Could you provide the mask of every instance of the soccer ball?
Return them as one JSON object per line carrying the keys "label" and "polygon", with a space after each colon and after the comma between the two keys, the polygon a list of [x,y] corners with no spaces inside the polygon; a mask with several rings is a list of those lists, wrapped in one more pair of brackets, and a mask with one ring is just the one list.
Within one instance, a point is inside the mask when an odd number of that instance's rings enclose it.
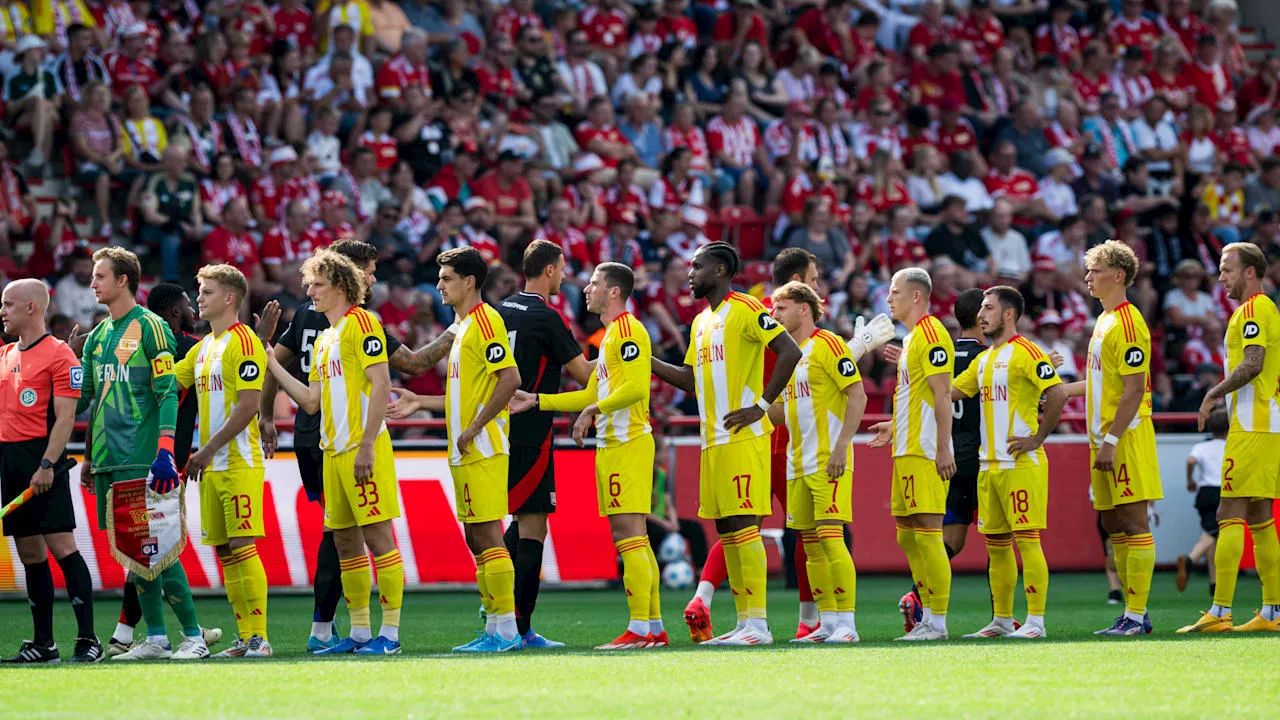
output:
{"label": "soccer ball", "polygon": [[659,548],[657,556],[659,561],[663,563],[671,563],[683,559],[685,555],[686,542],[680,534],[676,533],[670,533],[664,539]]}
{"label": "soccer ball", "polygon": [[667,588],[673,590],[682,590],[691,587],[694,581],[694,572],[692,566],[685,560],[668,563],[662,571],[662,581]]}

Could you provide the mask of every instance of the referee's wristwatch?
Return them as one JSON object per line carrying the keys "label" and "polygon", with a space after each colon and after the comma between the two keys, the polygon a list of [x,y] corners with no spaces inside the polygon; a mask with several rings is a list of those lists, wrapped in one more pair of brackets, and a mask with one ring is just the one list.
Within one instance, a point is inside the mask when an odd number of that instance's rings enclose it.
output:
{"label": "referee's wristwatch", "polygon": [[42,469],[51,469],[55,466],[50,460],[46,458],[42,458],[40,461],[39,466]]}

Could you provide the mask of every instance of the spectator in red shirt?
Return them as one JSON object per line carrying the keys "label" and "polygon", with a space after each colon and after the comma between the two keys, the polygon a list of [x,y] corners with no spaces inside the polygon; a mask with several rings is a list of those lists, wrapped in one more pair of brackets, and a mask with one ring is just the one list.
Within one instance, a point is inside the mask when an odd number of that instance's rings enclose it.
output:
{"label": "spectator in red shirt", "polygon": [[1009,202],[1014,215],[1020,219],[1043,217],[1050,217],[1040,196],[1039,186],[1034,175],[1023,169],[1016,166],[1017,158],[1017,149],[1012,141],[997,142],[990,159],[991,168],[984,182],[987,190],[993,199],[1003,199]]}
{"label": "spectator in red shirt", "polygon": [[911,71],[908,82],[911,105],[923,105],[930,108],[935,114],[944,102],[949,99],[958,103],[963,108],[967,104],[961,76],[958,70],[959,57],[955,46],[945,43],[937,43],[928,50],[928,63],[915,65]]}
{"label": "spectator in red shirt", "polygon": [[135,85],[141,85],[149,94],[163,91],[163,84],[151,61],[145,54],[147,39],[147,26],[145,22],[135,22],[122,29],[119,50],[110,54],[103,60],[111,80],[110,84],[116,100],[123,100],[126,89]]}
{"label": "spectator in red shirt", "polygon": [[[247,201],[241,197],[230,200],[223,212],[223,224],[212,231],[202,241],[201,265],[224,263],[232,265],[241,271],[250,282],[251,287],[262,287],[265,280],[264,270],[260,262],[256,243],[248,231],[250,218]],[[279,287],[274,287],[267,292],[265,288],[259,291],[269,294],[276,291]]]}
{"label": "spectator in red shirt", "polygon": [[653,317],[661,332],[654,352],[668,358],[682,358],[687,350],[687,340],[692,322],[705,304],[694,298],[689,287],[687,263],[674,252],[663,257],[659,282],[651,283],[645,292],[644,311]]}
{"label": "spectator in red shirt", "polygon": [[619,69],[626,60],[628,43],[628,25],[635,12],[628,3],[621,0],[588,0],[587,6],[579,15],[578,26],[586,31],[593,60],[597,61],[611,84],[617,77]]}
{"label": "spectator in red shirt", "polygon": [[596,96],[587,104],[587,120],[581,123],[575,131],[575,139],[582,150],[598,155],[608,168],[616,168],[620,159],[627,158],[638,160],[638,154],[635,148],[618,129],[615,124],[615,114],[609,98],[605,96]]}
{"label": "spectator in red shirt", "polygon": [[853,65],[858,59],[858,54],[849,20],[849,0],[827,0],[825,6],[813,8],[803,12],[796,21],[793,38],[799,45],[815,47],[824,57],[836,59],[847,65]]}
{"label": "spectator in red shirt", "polygon": [[531,188],[524,177],[524,159],[513,150],[504,150],[499,156],[497,167],[476,181],[473,190],[479,196],[485,199],[494,210],[498,235],[504,247],[537,228],[537,221]]}
{"label": "spectator in red shirt", "polygon": [[377,72],[376,81],[377,94],[380,102],[399,110],[405,109],[405,89],[411,85],[420,87],[428,98],[432,97],[430,72],[427,66],[428,40],[426,33],[418,28],[412,27],[403,33],[401,44],[401,53],[384,64]]}
{"label": "spectator in red shirt", "polygon": [[699,38],[697,26],[686,14],[687,0],[663,0],[661,13],[657,27],[657,32],[663,39],[664,43],[678,43],[691,50],[697,47]]}
{"label": "spectator in red shirt", "polygon": [[300,0],[281,0],[273,12],[275,28],[274,38],[286,40],[303,52],[306,65],[310,66],[315,57],[316,41],[315,25],[312,13]]}
{"label": "spectator in red shirt", "polygon": [[1055,56],[1063,66],[1071,66],[1080,57],[1081,43],[1078,33],[1069,23],[1074,8],[1065,0],[1055,0],[1051,5],[1051,21],[1040,26],[1036,32],[1035,49],[1037,56]]}
{"label": "spectator in red shirt", "polygon": [[261,259],[266,277],[273,282],[282,282],[285,268],[310,256],[316,251],[331,244],[331,240],[325,232],[312,228],[315,209],[307,199],[295,199],[287,203],[284,221],[263,236],[261,251]]}
{"label": "spectator in red shirt", "polygon": [[745,114],[747,103],[746,88],[734,87],[727,94],[722,115],[712,119],[707,128],[708,144],[720,175],[729,177],[729,189],[721,194],[720,203],[722,207],[734,204],[734,193],[732,189],[736,187],[738,204],[753,206],[757,192],[767,186],[768,178],[764,169],[769,167],[758,127],[753,119]]}
{"label": "spectator in red shirt", "polygon": [[928,49],[937,43],[950,42],[953,38],[952,30],[944,22],[942,0],[926,0],[921,4],[919,21],[912,28],[908,36],[908,50],[910,59],[913,64],[926,62]]}
{"label": "spectator in red shirt", "polygon": [[1215,108],[1221,102],[1235,93],[1233,81],[1225,66],[1220,61],[1220,50],[1217,37],[1210,33],[1205,33],[1200,36],[1194,61],[1184,65],[1183,76],[1183,84],[1191,90],[1193,103]]}
{"label": "spectator in red shirt", "polygon": [[760,43],[763,48],[769,48],[767,25],[759,11],[760,7],[758,0],[734,0],[732,12],[721,14],[714,27],[711,38],[719,47],[720,57],[729,62],[737,59],[747,41],[754,40]]}
{"label": "spectator in red shirt", "polygon": [[979,65],[985,66],[989,64],[996,50],[1005,46],[1006,41],[1003,25],[993,14],[990,0],[973,0],[970,6],[970,14],[967,20],[960,23],[956,33],[958,37],[972,43]]}

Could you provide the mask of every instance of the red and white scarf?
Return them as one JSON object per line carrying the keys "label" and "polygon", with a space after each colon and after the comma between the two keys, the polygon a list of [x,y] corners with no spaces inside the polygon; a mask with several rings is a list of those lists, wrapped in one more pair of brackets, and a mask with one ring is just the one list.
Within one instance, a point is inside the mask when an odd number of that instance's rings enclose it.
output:
{"label": "red and white scarf", "polygon": [[83,24],[84,18],[78,0],[66,0],[62,2],[58,0],[51,0],[51,6],[55,27],[55,39],[65,47],[68,42],[67,29],[71,24]]}
{"label": "red and white scarf", "polygon": [[1098,120],[1101,131],[1100,133],[1104,151],[1112,168],[1118,169],[1122,166],[1119,160],[1118,150],[1115,140],[1115,132],[1118,131],[1124,143],[1127,156],[1132,156],[1137,152],[1128,127],[1121,123],[1113,127],[1110,123],[1100,116]]}
{"label": "red and white scarf", "polygon": [[368,215],[363,208],[362,203],[362,195],[359,184],[349,170],[344,165],[341,174],[351,189],[353,201],[352,205],[358,221],[363,222],[368,219]]}
{"label": "red and white scarf", "polygon": [[253,121],[247,118],[242,121],[235,112],[227,112],[227,123],[232,132],[240,159],[247,164],[256,167],[260,167],[262,163],[261,150],[261,141]]}
{"label": "red and white scarf", "polygon": [[[206,170],[211,170],[210,158],[204,147],[203,138],[198,128],[188,115],[181,115],[180,120],[187,132],[193,152],[199,165]],[[212,136],[215,156],[221,149],[221,142],[220,133],[213,131]]]}
{"label": "red and white scarf", "polygon": [[8,162],[3,164],[2,175],[4,190],[4,211],[7,216],[20,222],[24,221],[26,215],[21,196],[20,188],[16,173]]}

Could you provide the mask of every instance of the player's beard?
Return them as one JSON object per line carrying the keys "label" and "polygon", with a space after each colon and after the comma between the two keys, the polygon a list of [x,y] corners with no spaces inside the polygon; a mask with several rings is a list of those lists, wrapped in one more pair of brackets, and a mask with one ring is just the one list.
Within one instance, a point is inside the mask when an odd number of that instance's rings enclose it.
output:
{"label": "player's beard", "polygon": [[988,330],[984,330],[984,335],[990,340],[1000,337],[1004,334],[1005,329],[1003,321]]}

